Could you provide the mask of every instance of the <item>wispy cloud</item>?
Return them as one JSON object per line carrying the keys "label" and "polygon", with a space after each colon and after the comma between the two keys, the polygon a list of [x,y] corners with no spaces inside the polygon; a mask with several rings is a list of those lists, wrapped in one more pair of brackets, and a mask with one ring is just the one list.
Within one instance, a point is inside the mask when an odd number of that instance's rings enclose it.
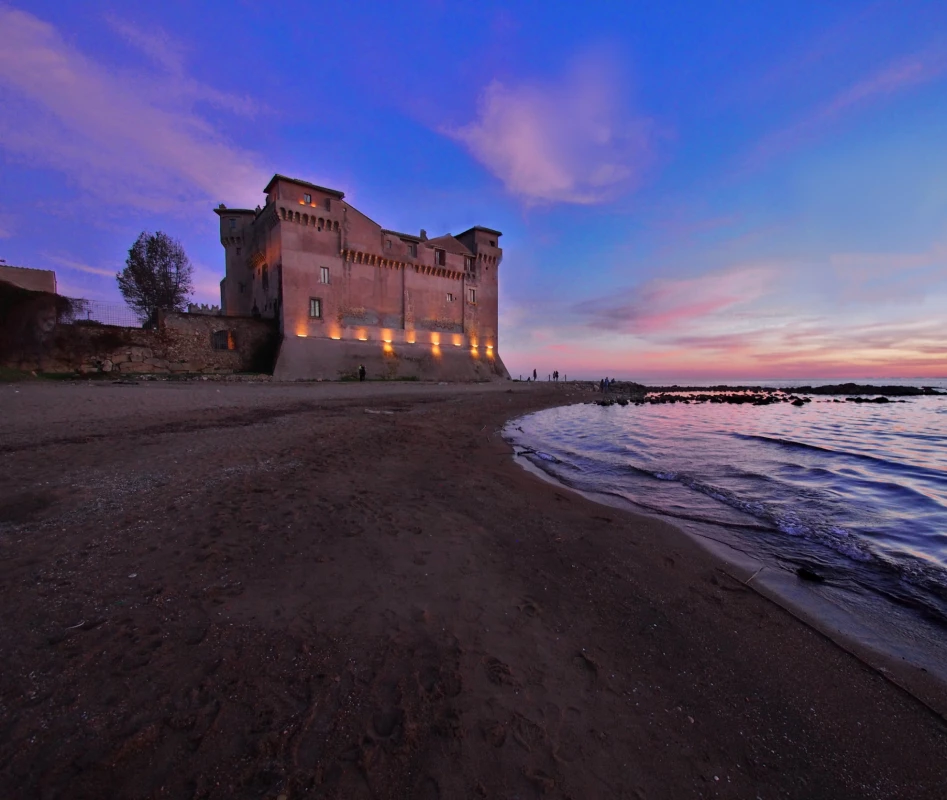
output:
{"label": "wispy cloud", "polygon": [[687,279],[655,279],[636,287],[607,297],[584,301],[574,306],[574,311],[593,328],[639,335],[647,335],[679,330],[683,326],[692,327],[714,316],[751,302],[775,290],[777,272],[774,268],[765,266],[749,266]]}
{"label": "wispy cloud", "polygon": [[143,53],[168,72],[177,75],[183,75],[185,71],[185,48],[181,43],[162,30],[153,28],[146,32],[127,20],[122,19],[112,14],[104,16],[106,23],[118,34],[134,47]]}
{"label": "wispy cloud", "polygon": [[911,253],[834,253],[829,259],[830,268],[840,283],[839,302],[843,304],[868,303],[876,307],[880,304],[923,302],[936,292],[944,293],[947,289],[944,278],[947,274],[947,245],[935,244],[926,251]]}
{"label": "wispy cloud", "polygon": [[759,164],[778,154],[789,151],[823,133],[827,128],[847,114],[856,110],[882,101],[891,96],[936,79],[947,73],[947,57],[939,48],[894,61],[856,82],[810,111],[791,125],[767,135],[756,145],[749,158],[749,165]]}
{"label": "wispy cloud", "polygon": [[250,113],[249,102],[203,85],[185,76],[182,54],[159,37],[145,35],[132,26],[117,24],[124,37],[143,49],[167,71],[163,74],[138,76],[115,72],[67,43],[55,27],[26,12],[0,4],[0,26],[4,31],[4,46],[0,51],[0,99],[5,113],[0,118],[0,147],[30,163],[59,170],[100,202],[160,212],[190,214],[195,206],[217,200],[251,204],[257,198],[266,179],[258,156],[232,144],[194,105],[204,101],[229,112]]}
{"label": "wispy cloud", "polygon": [[578,64],[562,83],[554,85],[536,83],[508,84],[494,79],[481,94],[477,119],[465,126],[445,132],[461,143],[513,193],[530,202],[600,203],[636,185],[652,158],[653,127],[649,119],[631,114],[625,106],[614,67],[601,59]]}
{"label": "wispy cloud", "polygon": [[39,254],[48,261],[60,268],[95,275],[114,278],[116,274],[122,268],[119,266],[111,268],[98,266],[94,266],[63,256],[46,253]]}

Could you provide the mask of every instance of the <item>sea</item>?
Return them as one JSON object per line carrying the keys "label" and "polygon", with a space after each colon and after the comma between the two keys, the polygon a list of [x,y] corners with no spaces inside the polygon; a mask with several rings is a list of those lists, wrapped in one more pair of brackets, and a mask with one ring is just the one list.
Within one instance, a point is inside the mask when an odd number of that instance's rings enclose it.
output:
{"label": "sea", "polygon": [[[897,398],[885,404],[834,402],[845,397],[815,395],[805,406],[710,403],[600,406],[587,402],[539,411],[509,422],[504,431],[519,458],[557,482],[609,502],[666,519],[692,535],[742,557],[781,580],[770,583],[790,588],[792,603],[811,598],[809,612],[824,616],[872,646],[947,678],[947,395]],[[849,382],[853,380],[759,380],[742,381],[742,385],[784,389]],[[947,379],[858,379],[858,384],[928,386],[947,392]],[[821,580],[801,588],[800,570]]]}

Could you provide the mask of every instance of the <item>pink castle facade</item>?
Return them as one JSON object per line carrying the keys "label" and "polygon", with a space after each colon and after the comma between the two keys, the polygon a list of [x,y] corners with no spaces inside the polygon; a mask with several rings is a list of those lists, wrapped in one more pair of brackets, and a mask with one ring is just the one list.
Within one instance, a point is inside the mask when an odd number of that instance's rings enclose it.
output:
{"label": "pink castle facade", "polygon": [[266,206],[254,210],[219,208],[221,240],[226,254],[226,276],[221,282],[221,306],[223,315],[269,317],[278,322],[282,338],[274,374],[279,379],[334,379],[351,375],[363,364],[370,378],[418,378],[472,380],[510,377],[499,356],[498,325],[498,278],[502,252],[497,231],[477,226],[458,234],[428,239],[422,230],[419,236],[384,229],[345,201],[342,192],[276,174],[266,188]]}

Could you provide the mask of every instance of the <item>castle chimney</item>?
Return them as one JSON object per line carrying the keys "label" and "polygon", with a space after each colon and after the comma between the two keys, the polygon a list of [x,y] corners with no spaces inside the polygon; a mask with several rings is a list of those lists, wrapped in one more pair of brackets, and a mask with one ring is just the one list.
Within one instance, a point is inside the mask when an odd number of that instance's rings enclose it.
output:
{"label": "castle chimney", "polygon": [[421,229],[420,232],[420,239],[422,242],[428,240],[427,234],[425,229]]}

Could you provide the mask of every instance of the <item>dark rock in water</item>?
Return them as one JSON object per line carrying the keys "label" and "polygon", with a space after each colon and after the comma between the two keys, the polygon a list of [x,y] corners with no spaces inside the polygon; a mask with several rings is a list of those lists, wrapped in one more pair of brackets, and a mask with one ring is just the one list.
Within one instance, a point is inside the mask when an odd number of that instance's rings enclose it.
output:
{"label": "dark rock in water", "polygon": [[821,583],[825,582],[825,578],[821,575],[808,568],[808,567],[804,566],[797,568],[796,573],[800,579],[812,582]]}
{"label": "dark rock in water", "polygon": [[805,405],[805,401],[799,397],[791,402],[793,406],[800,407]]}
{"label": "dark rock in water", "polygon": [[794,391],[806,394],[837,395],[846,395],[869,394],[889,396],[906,396],[943,395],[944,393],[933,387],[926,386],[922,387],[882,385],[878,386],[872,385],[861,385],[853,383],[840,384],[814,387],[810,386],[795,387]]}
{"label": "dark rock in water", "polygon": [[617,403],[621,406],[626,406],[628,405],[628,401],[626,398],[622,397],[617,399]]}

